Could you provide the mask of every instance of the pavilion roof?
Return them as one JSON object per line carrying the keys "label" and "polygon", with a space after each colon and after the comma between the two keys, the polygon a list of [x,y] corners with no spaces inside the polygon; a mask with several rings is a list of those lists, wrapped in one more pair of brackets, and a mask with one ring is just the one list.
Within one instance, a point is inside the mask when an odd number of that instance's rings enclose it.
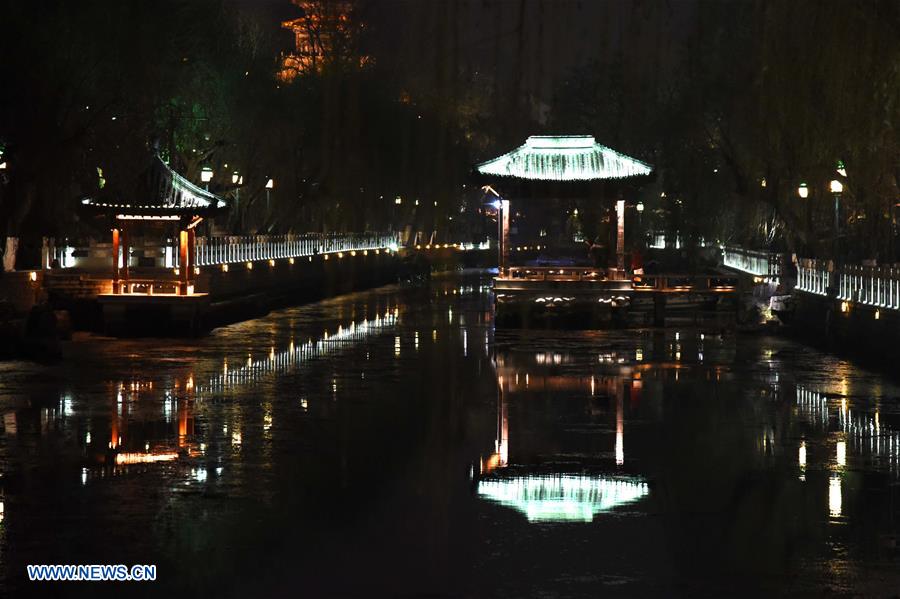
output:
{"label": "pavilion roof", "polygon": [[480,174],[531,180],[554,181],[582,181],[624,178],[651,174],[652,166],[597,143],[593,136],[530,136],[523,145],[503,155],[476,165],[476,169]]}
{"label": "pavilion roof", "polygon": [[155,154],[151,166],[139,180],[127,199],[118,194],[84,198],[81,204],[97,211],[129,216],[136,215],[155,217],[187,217],[199,215],[206,215],[227,207],[224,199],[192,183],[169,167],[159,156]]}

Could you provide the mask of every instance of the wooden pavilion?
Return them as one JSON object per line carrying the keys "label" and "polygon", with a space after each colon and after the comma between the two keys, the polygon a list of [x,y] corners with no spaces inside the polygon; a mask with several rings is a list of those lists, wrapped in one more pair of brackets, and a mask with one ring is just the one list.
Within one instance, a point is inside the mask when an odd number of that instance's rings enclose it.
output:
{"label": "wooden pavilion", "polygon": [[132,192],[134,199],[124,199],[111,194],[82,199],[83,210],[106,216],[112,223],[112,294],[117,295],[138,293],[152,295],[160,290],[173,287],[173,280],[164,277],[158,280],[133,280],[130,275],[130,238],[133,230],[155,230],[163,234],[170,234],[175,228],[179,242],[177,279],[174,283],[174,295],[186,296],[193,294],[195,228],[205,218],[223,210],[227,206],[224,199],[197,186],[170,168],[159,156],[155,155],[149,168],[139,180]]}
{"label": "wooden pavilion", "polygon": [[[617,226],[615,261],[605,273],[608,279],[619,280],[625,277],[624,249],[625,229],[625,186],[606,183],[648,176],[652,171],[652,166],[595,142],[594,136],[531,136],[519,147],[507,153],[476,165],[479,174],[492,180],[495,188],[502,190],[501,196],[518,200],[530,200],[579,197],[601,202],[606,209],[615,210]],[[500,199],[498,216],[499,230],[500,268],[499,279],[508,276],[510,250],[509,237],[510,199]]]}

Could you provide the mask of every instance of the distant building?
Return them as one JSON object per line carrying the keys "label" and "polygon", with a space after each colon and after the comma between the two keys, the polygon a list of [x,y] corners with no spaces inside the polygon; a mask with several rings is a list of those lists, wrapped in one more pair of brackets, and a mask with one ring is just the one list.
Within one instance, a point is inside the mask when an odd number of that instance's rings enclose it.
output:
{"label": "distant building", "polygon": [[278,78],[283,82],[291,82],[297,75],[313,72],[321,72],[326,65],[336,63],[355,64],[361,67],[368,62],[369,58],[360,54],[357,48],[358,35],[363,25],[354,17],[354,2],[350,0],[290,0],[303,11],[303,16],[282,22],[282,27],[293,32],[295,40],[295,46],[293,51],[283,56]]}

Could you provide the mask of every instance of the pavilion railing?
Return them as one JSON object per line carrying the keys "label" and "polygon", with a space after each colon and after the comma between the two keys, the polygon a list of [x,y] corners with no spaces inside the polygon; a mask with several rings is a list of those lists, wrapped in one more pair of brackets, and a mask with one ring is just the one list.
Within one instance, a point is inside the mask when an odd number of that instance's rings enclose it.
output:
{"label": "pavilion railing", "polygon": [[803,259],[798,263],[798,278],[796,290],[807,293],[826,296],[833,287],[837,299],[857,304],[888,309],[900,309],[900,269],[896,266],[873,266],[847,265],[829,269],[828,264],[822,261]]}
{"label": "pavilion railing", "polygon": [[782,276],[783,255],[775,252],[751,250],[733,246],[722,247],[722,264],[726,267],[742,272],[765,278],[776,282]]}
{"label": "pavilion railing", "polygon": [[301,234],[237,236],[197,237],[195,245],[195,262],[197,266],[204,266],[285,258],[303,257],[338,252],[389,249],[397,250],[398,242],[397,234],[389,233],[343,234],[337,233],[307,233]]}

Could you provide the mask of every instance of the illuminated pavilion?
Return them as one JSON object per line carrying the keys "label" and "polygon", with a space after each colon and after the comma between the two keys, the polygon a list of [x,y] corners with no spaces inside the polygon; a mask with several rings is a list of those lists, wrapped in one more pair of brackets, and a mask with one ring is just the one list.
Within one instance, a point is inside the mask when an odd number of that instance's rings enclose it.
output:
{"label": "illuminated pavilion", "polygon": [[[175,295],[185,296],[193,293],[195,227],[205,218],[223,210],[227,206],[224,199],[197,186],[170,168],[157,154],[150,166],[133,191],[136,201],[109,195],[82,199],[83,208],[92,213],[106,216],[112,223],[112,294],[117,295],[139,293],[154,294],[154,284],[161,289],[174,286]],[[177,229],[179,242],[178,281],[165,281],[133,281],[130,276],[130,237],[135,228],[144,231],[149,229],[158,231],[165,236]]]}
{"label": "illuminated pavilion", "polygon": [[[504,191],[503,195],[522,200],[527,198],[586,197],[604,201],[611,196],[615,198],[615,209],[617,218],[616,265],[610,270],[608,279],[622,279],[625,273],[624,255],[625,205],[621,187],[614,189],[603,183],[646,176],[652,172],[652,166],[596,142],[593,136],[530,136],[521,147],[500,156],[476,165],[476,171],[482,176],[497,180],[496,186]],[[509,261],[509,198],[499,202],[499,220],[500,279],[508,275]]]}

